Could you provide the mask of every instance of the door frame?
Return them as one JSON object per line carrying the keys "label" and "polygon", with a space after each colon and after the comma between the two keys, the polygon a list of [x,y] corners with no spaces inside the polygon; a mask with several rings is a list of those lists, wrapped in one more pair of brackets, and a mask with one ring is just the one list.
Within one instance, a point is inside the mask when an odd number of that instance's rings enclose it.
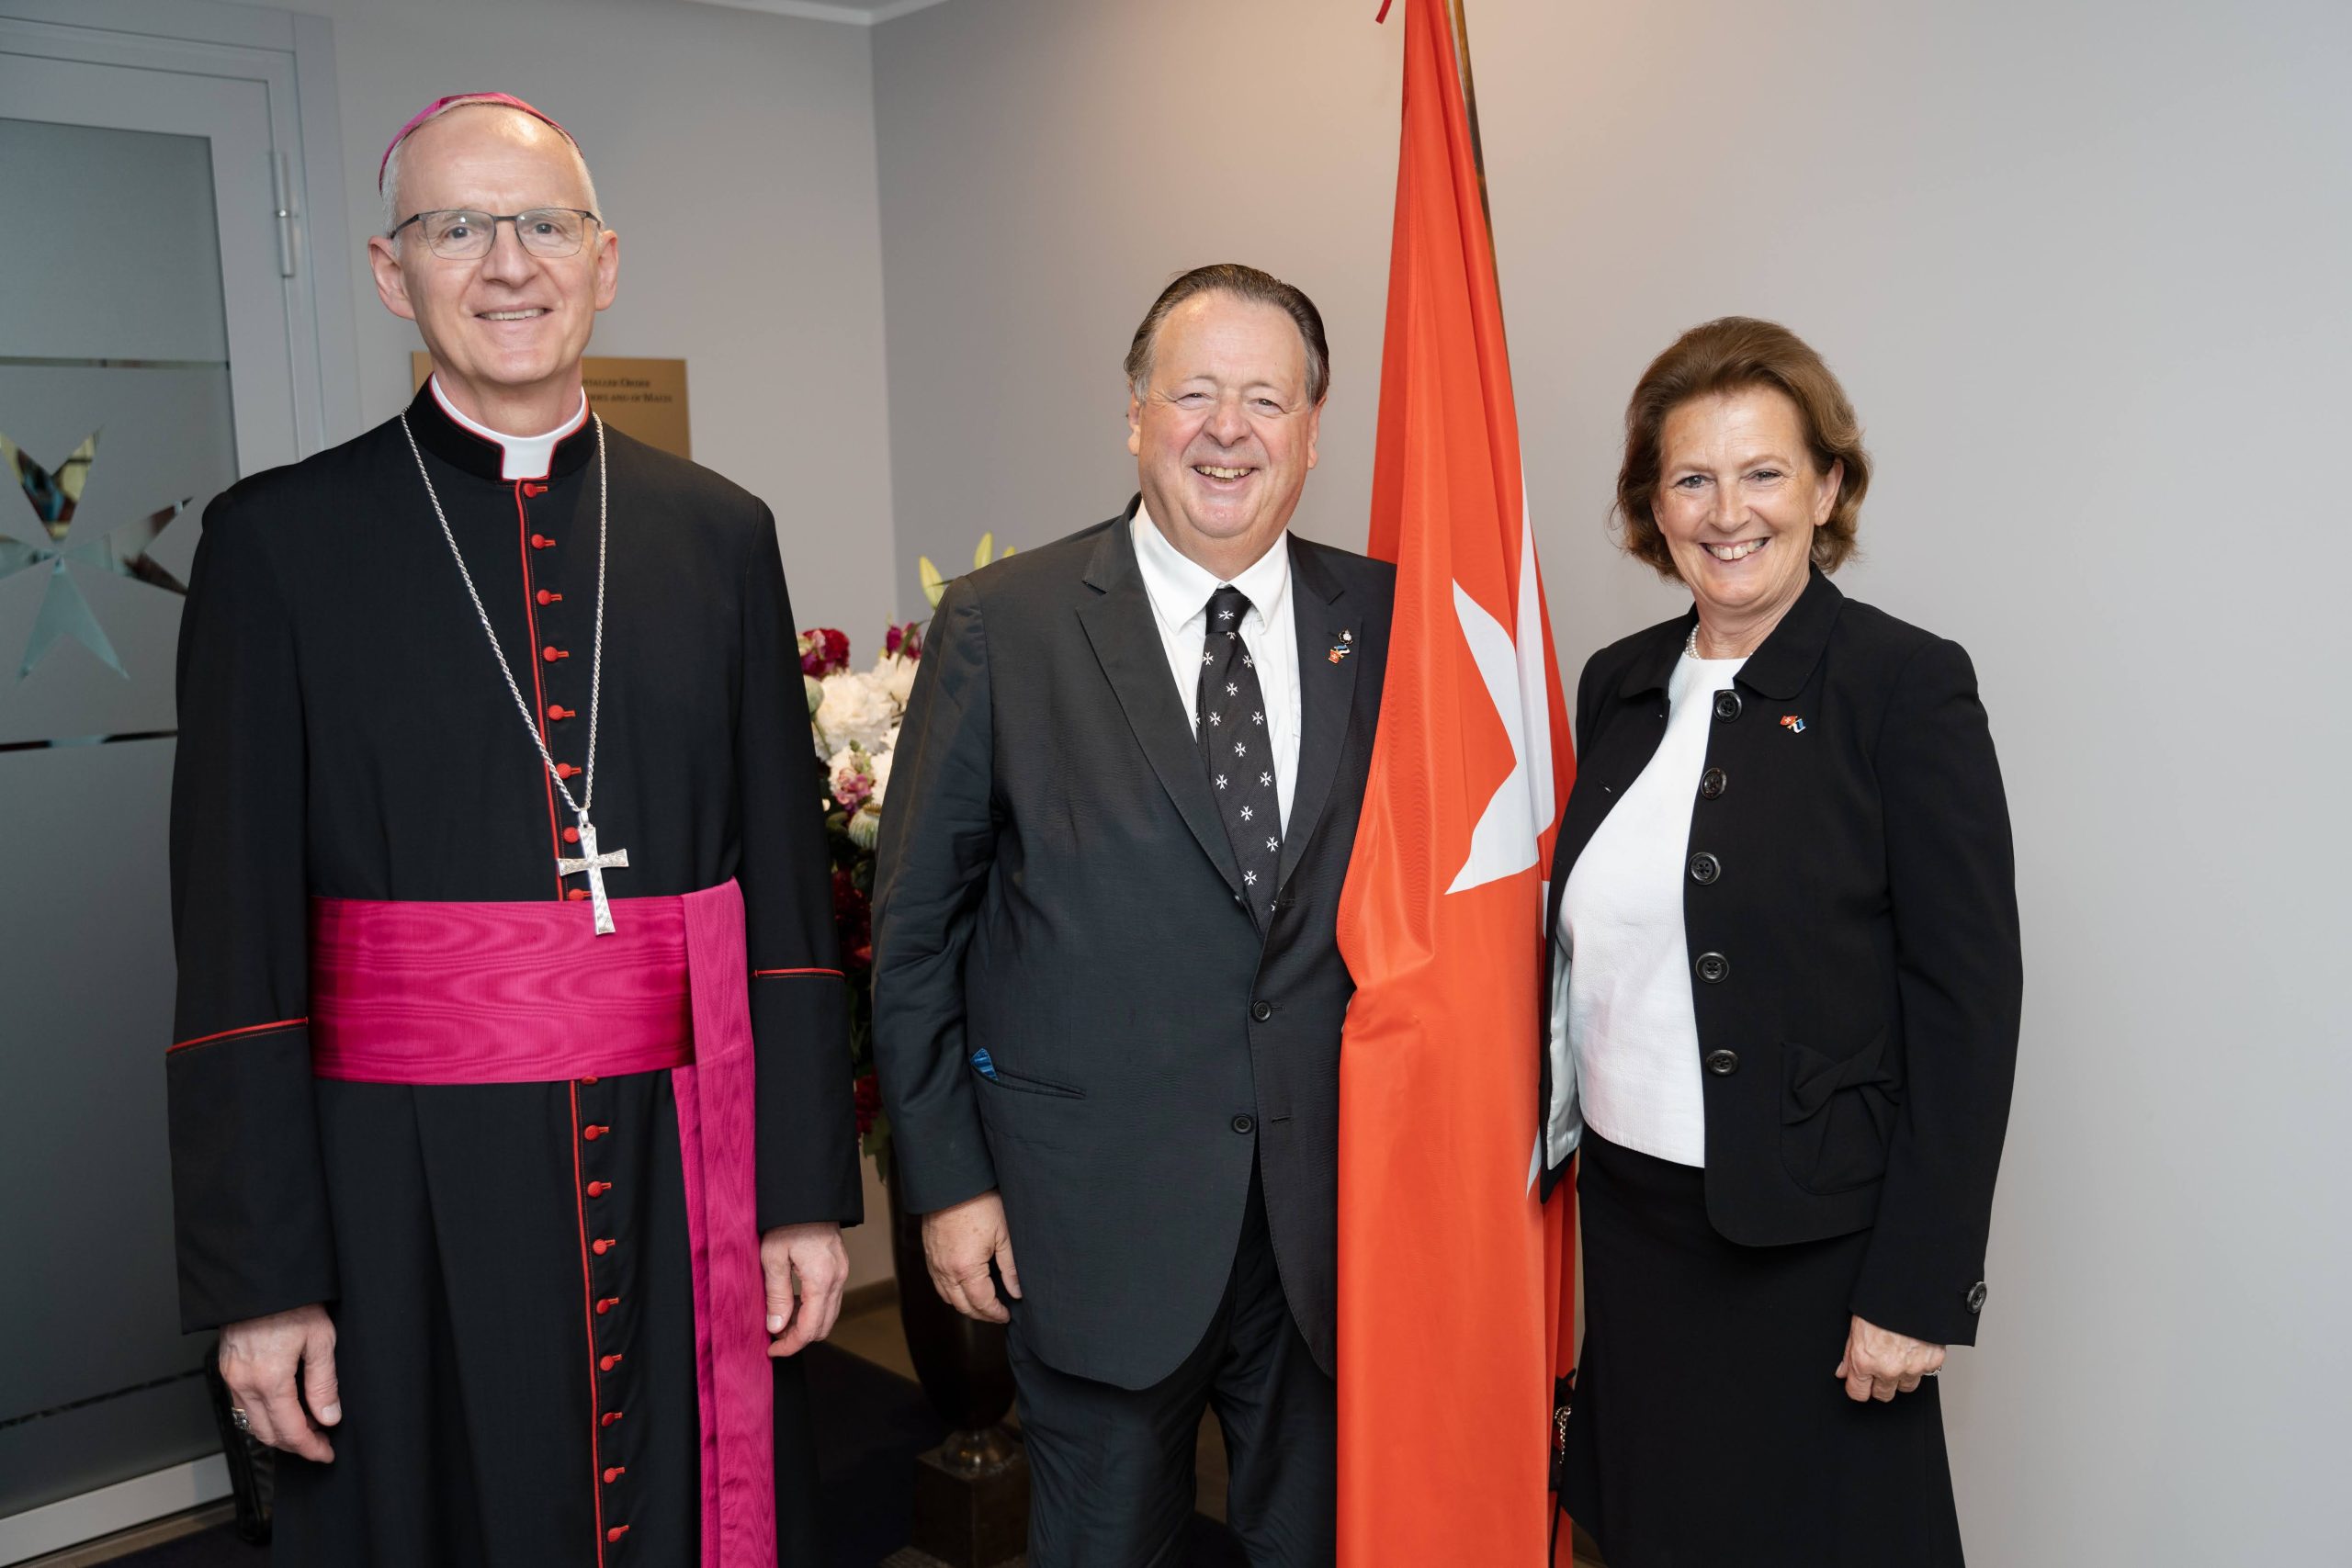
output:
{"label": "door frame", "polygon": [[207,0],[0,0],[0,38],[11,52],[259,82],[266,89],[272,143],[285,157],[288,173],[285,216],[294,270],[284,288],[298,457],[308,457],[356,434],[360,426],[354,284],[344,258],[347,218],[331,21],[301,13]]}
{"label": "door frame", "polygon": [[[332,25],[325,17],[217,0],[0,0],[0,41],[9,53],[259,82],[265,90],[272,147],[285,156],[283,218],[294,271],[283,282],[297,457],[307,457],[358,434],[360,414],[354,281],[345,258],[348,223]],[[229,1481],[218,1453],[0,1519],[0,1563],[15,1563],[157,1521],[148,1543],[183,1533],[224,1510]]]}

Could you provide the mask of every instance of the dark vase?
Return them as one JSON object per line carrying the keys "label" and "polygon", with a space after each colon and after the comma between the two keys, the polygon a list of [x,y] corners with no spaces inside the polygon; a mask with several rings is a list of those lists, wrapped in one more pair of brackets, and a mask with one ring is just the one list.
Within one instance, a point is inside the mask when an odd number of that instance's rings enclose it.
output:
{"label": "dark vase", "polygon": [[1001,1467],[1018,1452],[1018,1445],[1002,1424],[1012,1404],[1015,1392],[1007,1352],[1005,1326],[968,1319],[942,1300],[931,1282],[921,1235],[921,1216],[903,1212],[897,1199],[902,1190],[894,1161],[888,1186],[891,1196],[892,1247],[901,1322],[918,1379],[932,1406],[952,1430],[940,1453],[949,1466],[973,1474]]}

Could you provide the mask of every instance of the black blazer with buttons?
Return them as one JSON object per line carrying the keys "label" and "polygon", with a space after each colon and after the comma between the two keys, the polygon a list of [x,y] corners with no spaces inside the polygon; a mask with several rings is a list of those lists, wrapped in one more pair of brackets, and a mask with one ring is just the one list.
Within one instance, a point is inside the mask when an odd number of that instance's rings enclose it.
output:
{"label": "black blazer with buttons", "polygon": [[[2022,981],[2011,840],[2002,781],[1971,662],[1962,648],[1844,595],[1817,570],[1798,601],[1713,703],[1713,719],[1686,851],[1685,913],[1705,1109],[1706,1207],[1715,1230],[1736,1244],[1769,1247],[1872,1231],[1851,1310],[1875,1325],[1935,1343],[1973,1343],[1981,1305],[1989,1213],[2014,1079]],[[1576,702],[1578,773],[1558,837],[1546,930],[1555,931],[1568,872],[1606,816],[1651,760],[1667,729],[1667,687],[1695,615],[1689,614],[1606,647],[1586,664]]]}
{"label": "black blazer with buttons", "polygon": [[907,1210],[924,1213],[999,1189],[1024,1294],[1012,1307],[1029,1347],[1057,1370],[1134,1389],[1159,1382],[1197,1347],[1227,1290],[1255,1164],[1283,1292],[1308,1347],[1326,1371],[1335,1367],[1338,1081],[1341,1026],[1353,988],[1336,945],[1336,912],[1362,806],[1383,685],[1394,567],[1291,536],[1291,605],[1300,657],[1301,755],[1276,874],[1279,905],[1263,937],[1240,897],[1242,879],[1156,624],[1134,549],[1126,514],[957,580],[938,606],[896,754],[878,853],[875,908],[875,1050]]}

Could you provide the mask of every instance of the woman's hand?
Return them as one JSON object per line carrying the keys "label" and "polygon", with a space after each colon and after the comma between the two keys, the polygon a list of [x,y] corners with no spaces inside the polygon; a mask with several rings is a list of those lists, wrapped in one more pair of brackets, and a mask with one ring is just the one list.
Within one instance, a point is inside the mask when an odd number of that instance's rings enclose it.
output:
{"label": "woman's hand", "polygon": [[1855,1401],[1891,1401],[1896,1393],[1916,1391],[1924,1377],[1939,1372],[1946,1360],[1946,1348],[1881,1328],[1856,1315],[1851,1320],[1846,1350],[1835,1374],[1845,1382],[1849,1397]]}

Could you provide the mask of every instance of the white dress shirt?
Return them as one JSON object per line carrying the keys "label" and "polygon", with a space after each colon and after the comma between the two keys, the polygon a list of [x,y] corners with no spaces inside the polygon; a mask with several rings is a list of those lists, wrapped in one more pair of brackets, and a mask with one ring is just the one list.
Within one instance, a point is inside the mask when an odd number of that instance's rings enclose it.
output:
{"label": "white dress shirt", "polygon": [[[1290,604],[1292,575],[1286,530],[1257,561],[1228,581],[1250,602],[1240,626],[1243,644],[1252,660],[1264,696],[1281,818],[1286,829],[1295,786],[1300,750],[1300,674],[1295,619]],[[1130,527],[1143,580],[1188,724],[1197,732],[1198,688],[1210,598],[1227,582],[1177,551],[1140,505]]]}
{"label": "white dress shirt", "polygon": [[500,446],[503,452],[502,477],[508,481],[544,479],[548,475],[554,446],[586,423],[589,410],[584,389],[575,414],[553,430],[537,436],[516,436],[494,430],[462,413],[438,388],[437,375],[428,379],[435,398],[446,414],[460,427],[483,439]]}
{"label": "white dress shirt", "polygon": [[1654,757],[1601,823],[1571,869],[1563,897],[1558,940],[1568,956],[1566,1018],[1585,1122],[1608,1141],[1680,1165],[1704,1167],[1705,1117],[1684,907],[1691,823],[1707,749],[1713,694],[1729,685],[1745,659],[1705,660],[1684,654],[1670,677],[1668,728]]}

